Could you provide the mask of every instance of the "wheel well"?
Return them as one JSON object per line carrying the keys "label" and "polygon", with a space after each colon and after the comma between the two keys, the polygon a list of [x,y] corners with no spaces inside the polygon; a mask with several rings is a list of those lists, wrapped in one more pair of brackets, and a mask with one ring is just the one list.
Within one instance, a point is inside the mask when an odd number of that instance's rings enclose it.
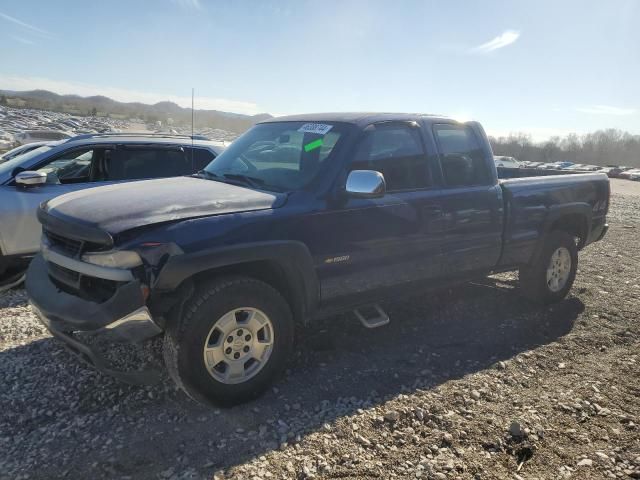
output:
{"label": "wheel well", "polygon": [[291,279],[283,267],[275,261],[269,260],[260,260],[247,262],[206,270],[198,273],[192,278],[196,284],[200,281],[208,280],[214,277],[218,277],[232,275],[237,275],[249,277],[265,282],[277,290],[285,298],[291,309],[295,320],[303,322],[305,318],[305,307],[303,294],[297,291],[293,279]]}
{"label": "wheel well", "polygon": [[578,239],[577,243],[578,249],[583,248],[587,240],[588,230],[588,225],[586,217],[581,214],[568,214],[570,215],[565,215],[555,220],[551,226],[551,231],[557,230],[566,232]]}

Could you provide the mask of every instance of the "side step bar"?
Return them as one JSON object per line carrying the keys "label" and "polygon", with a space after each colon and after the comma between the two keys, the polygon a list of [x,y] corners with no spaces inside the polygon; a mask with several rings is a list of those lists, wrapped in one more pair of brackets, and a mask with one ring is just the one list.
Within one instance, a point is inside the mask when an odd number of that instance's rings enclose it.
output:
{"label": "side step bar", "polygon": [[379,305],[375,304],[370,307],[376,312],[372,312],[375,316],[369,316],[365,317],[362,312],[358,309],[354,309],[353,311],[355,315],[359,320],[364,327],[372,329],[373,328],[377,328],[385,325],[390,322],[390,318]]}

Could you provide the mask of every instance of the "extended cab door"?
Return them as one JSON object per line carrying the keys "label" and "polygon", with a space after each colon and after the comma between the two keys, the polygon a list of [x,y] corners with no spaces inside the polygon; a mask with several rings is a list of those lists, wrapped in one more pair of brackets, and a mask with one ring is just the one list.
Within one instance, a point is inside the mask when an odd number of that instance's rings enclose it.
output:
{"label": "extended cab door", "polygon": [[[439,276],[441,265],[440,254],[441,228],[439,188],[434,184],[431,159],[427,155],[421,130],[416,122],[384,122],[366,127],[352,154],[347,170],[377,170],[385,177],[387,191],[383,198],[373,199],[345,198],[343,203],[335,208],[314,216],[308,232],[322,232],[323,240],[316,257],[317,272],[320,280],[322,301],[343,303],[375,294],[377,289],[399,286],[418,280],[431,279]],[[311,244],[319,242],[309,239]]]}
{"label": "extended cab door", "polygon": [[442,189],[440,193],[440,202],[442,209],[444,230],[441,244],[443,256],[443,275],[447,276],[472,272],[485,272],[492,269],[497,263],[501,252],[504,215],[504,206],[501,188],[498,184],[490,149],[482,128],[474,123],[461,124],[457,123],[440,123],[432,126],[431,131],[439,159]]}

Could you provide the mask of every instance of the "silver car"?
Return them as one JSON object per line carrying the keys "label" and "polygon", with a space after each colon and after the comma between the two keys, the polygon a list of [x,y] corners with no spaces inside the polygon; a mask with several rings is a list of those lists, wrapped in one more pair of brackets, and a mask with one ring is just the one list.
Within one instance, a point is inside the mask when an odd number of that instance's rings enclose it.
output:
{"label": "silver car", "polygon": [[39,250],[41,230],[36,215],[37,208],[41,202],[69,192],[107,184],[146,179],[188,175],[200,171],[224,149],[224,145],[198,136],[135,134],[90,134],[78,136],[52,145],[44,145],[0,164],[0,282],[24,268],[29,259]]}

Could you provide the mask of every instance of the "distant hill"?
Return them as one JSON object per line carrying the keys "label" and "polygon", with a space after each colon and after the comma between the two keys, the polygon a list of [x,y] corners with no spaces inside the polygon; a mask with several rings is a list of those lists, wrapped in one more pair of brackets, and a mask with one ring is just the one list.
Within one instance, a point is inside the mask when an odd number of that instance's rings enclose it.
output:
{"label": "distant hill", "polygon": [[[137,102],[128,103],[120,102],[104,96],[83,97],[76,95],[61,95],[45,90],[20,91],[0,90],[0,96],[6,97],[7,104],[13,107],[24,108],[30,108],[70,113],[77,115],[90,115],[109,116],[122,119],[139,118],[149,122],[162,121],[165,126],[168,118],[172,119],[175,125],[191,125],[191,109],[181,107],[173,102],[165,101],[151,105]],[[246,115],[214,110],[202,110],[196,109],[196,127],[201,128],[206,127],[223,129],[233,132],[240,133],[259,121],[270,118],[270,114]]]}

